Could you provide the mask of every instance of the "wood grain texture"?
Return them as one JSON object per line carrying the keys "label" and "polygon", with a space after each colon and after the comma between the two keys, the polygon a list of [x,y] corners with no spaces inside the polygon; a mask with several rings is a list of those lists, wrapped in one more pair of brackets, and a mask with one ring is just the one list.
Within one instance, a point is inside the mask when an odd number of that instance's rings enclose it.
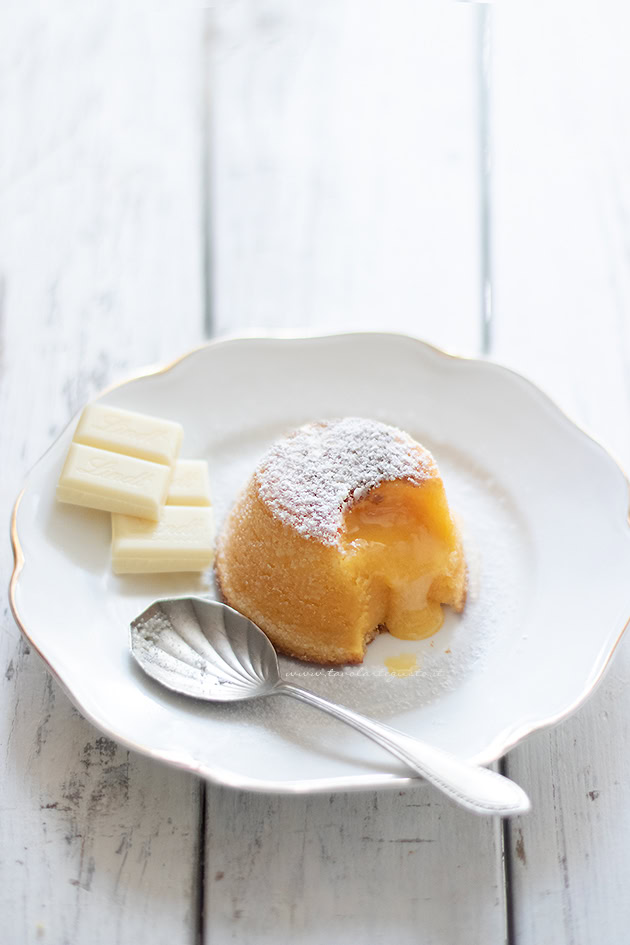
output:
{"label": "wood grain texture", "polygon": [[[619,2],[554,4],[502,5],[496,8],[494,27],[494,261],[497,322],[494,354],[539,382],[561,406],[608,445],[628,467],[630,456],[628,309],[630,301],[630,114],[626,105],[630,75],[630,17],[627,7]],[[630,867],[630,765],[628,759],[630,704],[630,640],[624,639],[608,676],[594,696],[575,716],[552,732],[539,734],[509,755],[509,771],[532,796],[533,813],[512,825],[513,897],[515,940],[521,945],[627,941],[630,913],[627,884]]]}
{"label": "wood grain texture", "polygon": [[[476,10],[459,4],[426,7],[406,1],[390,4],[342,2],[308,5],[284,0],[218,5],[213,17],[211,79],[212,102],[213,310],[216,331],[368,329],[403,330],[464,353],[477,353],[480,341],[476,105]],[[500,827],[497,822],[467,817],[425,785],[413,791],[309,797],[273,797],[207,788],[205,941],[212,944],[297,941],[304,945],[328,940],[342,943],[389,942],[449,945],[473,928],[475,940],[494,945],[505,941]]]}
{"label": "wood grain texture", "polygon": [[[170,358],[200,338],[204,318],[201,266],[199,73],[201,40],[197,14],[132,13],[122,4],[98,3],[85,8],[66,2],[53,16],[34,9],[3,18],[0,46],[0,124],[3,142],[0,169],[0,269],[2,520],[7,533],[10,507],[27,469],[84,402],[107,383],[155,359]],[[7,945],[81,943],[193,942],[197,923],[199,791],[197,779],[132,755],[103,737],[80,717],[18,632],[3,594],[0,648],[2,778],[0,784],[2,939]],[[7,540],[0,549],[6,582],[12,568]]]}
{"label": "wood grain texture", "polygon": [[299,941],[301,945],[314,945],[326,940],[352,945],[386,945],[391,942],[436,945],[465,941],[466,930],[475,929],[475,940],[502,944],[503,877],[498,847],[500,842],[498,821],[471,817],[444,799],[425,783],[413,791],[302,797],[268,797],[214,789],[209,794],[206,877],[207,942],[253,942],[263,945],[285,941]]}
{"label": "wood grain texture", "polygon": [[479,244],[475,22],[478,11],[461,4],[418,4],[410,0],[388,3],[328,0],[314,5],[289,0],[237,1],[218,5],[213,20],[210,76],[212,104],[213,310],[216,331],[371,329],[407,331],[465,354],[478,350]]}

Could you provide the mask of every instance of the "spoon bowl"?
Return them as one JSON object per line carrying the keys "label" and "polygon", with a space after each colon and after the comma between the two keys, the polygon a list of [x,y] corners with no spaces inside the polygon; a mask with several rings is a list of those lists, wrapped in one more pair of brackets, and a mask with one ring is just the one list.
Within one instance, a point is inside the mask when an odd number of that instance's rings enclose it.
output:
{"label": "spoon bowl", "polygon": [[263,631],[240,613],[221,603],[200,598],[174,598],[155,602],[132,622],[130,628],[130,645],[133,656],[147,674],[173,691],[207,701],[228,702],[252,699],[267,695],[280,683],[279,667],[275,650]]}

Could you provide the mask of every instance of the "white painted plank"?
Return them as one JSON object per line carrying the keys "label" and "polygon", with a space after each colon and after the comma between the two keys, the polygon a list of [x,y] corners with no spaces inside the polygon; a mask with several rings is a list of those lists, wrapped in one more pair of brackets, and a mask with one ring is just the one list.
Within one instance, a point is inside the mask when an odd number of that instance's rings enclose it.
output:
{"label": "white painted plank", "polygon": [[[200,339],[203,321],[201,262],[199,76],[201,37],[197,14],[133,13],[123,4],[97,3],[84,8],[68,2],[53,15],[32,9],[3,20],[0,36],[0,167],[1,385],[2,523],[7,535],[9,510],[26,470],[82,403],[103,385],[155,359],[170,358]],[[0,740],[4,760],[0,791],[2,941],[8,945],[31,943],[193,943],[196,930],[199,791],[197,779],[135,756],[106,740],[78,715],[37,658],[21,640],[4,599],[2,603]],[[0,551],[6,581],[12,567],[6,539]]]}
{"label": "white painted plank", "polygon": [[[327,2],[311,5],[283,0],[265,0],[254,5],[239,1],[218,6],[214,18],[211,71],[214,319],[218,332],[266,330],[394,329],[414,333],[463,353],[476,353],[479,343],[479,243],[478,238],[475,37],[477,10],[458,4]],[[469,817],[442,800],[434,789],[423,786],[400,794],[355,794],[326,797],[266,797],[208,788],[205,940],[211,944],[289,941],[355,943],[448,943],[460,940],[464,929],[475,929],[475,939],[493,945],[504,942],[504,908],[498,823]]]}
{"label": "white painted plank", "polygon": [[307,797],[268,797],[215,789],[209,794],[206,877],[207,942],[239,942],[263,945],[292,941],[307,945],[330,941],[347,945],[389,945],[392,941],[406,945],[444,945],[461,941],[468,930],[474,930],[474,941],[503,944],[503,892],[498,821],[475,818],[454,806],[426,784],[408,791]]}
{"label": "white painted plank", "polygon": [[[612,448],[627,465],[630,458],[630,415],[628,349],[630,175],[630,114],[626,103],[630,76],[630,15],[626,4],[609,1],[595,5],[585,2],[496,6],[495,10],[493,90],[494,106],[496,356],[533,377],[571,414]],[[509,772],[530,792],[534,812],[512,826],[514,926],[518,945],[627,941],[630,915],[627,887],[630,876],[630,766],[628,748],[630,705],[630,641],[625,640],[602,687],[577,715],[552,732],[539,734],[509,756]]]}
{"label": "white painted plank", "polygon": [[412,333],[460,353],[475,353],[478,346],[479,271],[476,65],[474,28],[478,11],[461,4],[332,0],[309,5],[296,0],[266,0],[255,5],[240,0],[219,6],[215,12],[210,75],[212,106],[213,308],[217,333],[283,330],[388,329]]}

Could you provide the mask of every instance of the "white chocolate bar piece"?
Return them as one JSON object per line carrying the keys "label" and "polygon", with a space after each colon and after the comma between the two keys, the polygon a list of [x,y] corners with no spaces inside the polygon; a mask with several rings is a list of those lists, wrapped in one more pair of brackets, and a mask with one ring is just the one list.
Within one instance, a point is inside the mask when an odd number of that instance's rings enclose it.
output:
{"label": "white chocolate bar piece", "polygon": [[157,520],[164,505],[172,473],[171,467],[151,462],[131,456],[99,449],[72,442],[57,487],[57,497],[59,501],[107,511],[142,516],[148,519]]}
{"label": "white chocolate bar piece", "polygon": [[155,523],[143,519],[121,515],[112,515],[112,564],[115,574],[193,571],[201,571],[210,566],[214,557],[213,541],[214,537],[213,513],[211,507],[167,506],[163,510],[159,521]]}
{"label": "white chocolate bar piece", "polygon": [[174,463],[178,456],[183,434],[181,424],[147,415],[100,404],[92,404],[85,408],[80,418],[73,438],[74,442],[170,466]]}
{"label": "white chocolate bar piece", "polygon": [[207,463],[202,460],[177,460],[167,497],[166,504],[176,506],[211,506],[209,479]]}

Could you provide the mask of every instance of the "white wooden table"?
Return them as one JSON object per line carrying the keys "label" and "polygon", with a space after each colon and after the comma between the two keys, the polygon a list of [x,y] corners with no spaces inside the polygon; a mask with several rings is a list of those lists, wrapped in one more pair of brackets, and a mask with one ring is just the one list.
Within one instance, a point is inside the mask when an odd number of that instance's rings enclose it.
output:
{"label": "white wooden table", "polygon": [[[104,385],[150,362],[173,357],[213,333],[371,328],[405,330],[461,354],[488,354],[529,375],[630,466],[630,12],[622,1],[483,5],[409,0],[218,0],[213,7],[62,1],[54,14],[35,7],[0,14],[0,326],[2,505],[5,524],[24,473],[79,407]],[[82,719],[21,638],[4,600],[0,641],[2,777],[0,783],[2,942],[84,945],[187,943],[468,943],[532,945],[628,941],[630,860],[630,641],[622,642],[612,669],[589,703],[559,728],[533,737],[506,758],[506,768],[531,794],[534,812],[508,826],[460,813],[427,786],[399,793],[269,798],[218,789],[118,748]],[[12,568],[7,540],[2,547],[4,584]]]}

